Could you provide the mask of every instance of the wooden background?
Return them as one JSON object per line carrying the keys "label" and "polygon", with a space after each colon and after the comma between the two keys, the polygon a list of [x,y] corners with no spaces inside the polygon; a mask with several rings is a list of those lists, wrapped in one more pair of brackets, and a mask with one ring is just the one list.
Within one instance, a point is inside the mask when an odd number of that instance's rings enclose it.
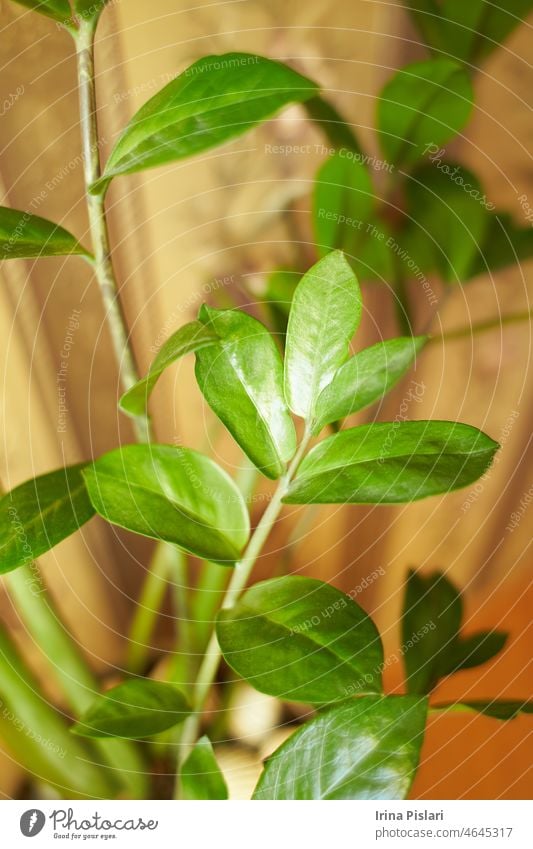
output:
{"label": "wooden background", "polygon": [[[512,636],[501,660],[442,685],[442,697],[531,696],[527,667],[530,651],[530,517],[527,512],[513,533],[505,528],[531,487],[530,440],[533,394],[530,376],[531,330],[525,323],[454,342],[434,344],[419,361],[415,378],[426,386],[423,399],[410,416],[459,419],[483,428],[503,445],[497,463],[478,489],[399,508],[322,508],[313,516],[313,530],[296,549],[293,567],[350,590],[379,566],[385,573],[357,598],[374,616],[391,654],[399,647],[398,614],[407,567],[442,568],[464,588],[469,630],[485,627],[508,629]],[[320,144],[322,139],[296,107],[229,146],[190,161],[115,181],[109,195],[114,254],[136,354],[143,372],[154,355],[149,350],[195,313],[207,290],[239,292],[243,279],[260,288],[266,272],[292,260],[291,235],[282,212],[291,204],[299,206],[301,249],[309,253],[308,193],[321,153],[286,156],[269,153],[270,144]],[[178,0],[111,2],[99,29],[97,63],[103,156],[134,111],[174,75],[205,53],[244,50],[282,59],[315,79],[358,128],[368,150],[379,155],[372,132],[377,92],[395,68],[424,54],[400,4],[367,0],[296,3],[261,0],[192,4]],[[131,437],[128,423],[117,416],[118,377],[95,283],[81,260],[7,261],[0,268],[0,356],[3,424],[0,477],[7,488],[60,464],[94,456]],[[71,40],[51,22],[6,0],[1,3],[2,98],[23,88],[23,92],[2,116],[0,179],[3,205],[33,211],[63,224],[81,239],[87,239],[78,128],[75,60]],[[95,520],[41,560],[46,578],[69,626],[96,668],[103,671],[122,661],[124,635],[150,547]],[[525,24],[484,64],[476,78],[476,108],[465,135],[454,143],[454,154],[481,175],[490,200],[524,222],[519,197],[524,194],[533,206],[530,115],[533,74],[527,61],[532,29]],[[529,795],[527,734],[531,724],[522,718],[506,725],[482,718],[447,717],[431,720],[414,794],[419,798],[524,798]],[[220,461],[230,469],[240,462],[232,442],[208,428],[210,420],[193,380],[190,362],[165,375],[154,396],[155,424],[159,441],[179,440],[199,448],[209,440]],[[533,266],[526,264],[456,289],[446,301],[440,296],[435,333],[529,308]],[[57,372],[71,310],[82,310],[69,363],[67,431],[58,435]],[[358,345],[381,334],[394,334],[389,298],[384,290],[365,290],[366,315]],[[298,511],[285,513],[259,569],[266,573],[275,567]],[[2,614],[38,670],[39,655],[5,594],[1,600]],[[0,791],[16,797],[21,783],[18,769],[7,753],[1,763]],[[378,415],[396,415],[409,378]],[[400,684],[399,663],[389,673],[392,687]]]}

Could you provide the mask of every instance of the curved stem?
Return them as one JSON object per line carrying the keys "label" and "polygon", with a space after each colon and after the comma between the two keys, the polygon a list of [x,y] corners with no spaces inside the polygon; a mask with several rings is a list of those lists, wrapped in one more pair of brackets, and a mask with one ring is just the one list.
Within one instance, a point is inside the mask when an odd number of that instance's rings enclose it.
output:
{"label": "curved stem", "polygon": [[[258,557],[276,521],[282,505],[282,500],[304,454],[311,436],[307,429],[298,449],[286,473],[280,478],[271,500],[252,535],[240,561],[236,564],[221,606],[222,610],[230,608],[235,604],[245,587]],[[210,690],[215,680],[222,655],[214,628],[196,679],[193,702],[193,712],[184,724],[179,747],[179,760],[176,779],[175,798],[180,798],[181,794],[179,775],[179,766],[185,759],[199,736],[202,713]]]}
{"label": "curved stem", "polygon": [[[118,288],[112,261],[104,198],[104,194],[92,195],[88,188],[101,176],[97,119],[94,60],[94,39],[96,20],[81,20],[76,39],[79,91],[80,117],[87,205],[94,256],[94,268],[99,285],[106,314],[106,320],[110,331],[124,391],[126,391],[139,380],[138,370],[130,343],[127,325],[118,292]],[[133,421],[138,441],[147,442],[150,438],[150,425],[147,417],[136,417]]]}

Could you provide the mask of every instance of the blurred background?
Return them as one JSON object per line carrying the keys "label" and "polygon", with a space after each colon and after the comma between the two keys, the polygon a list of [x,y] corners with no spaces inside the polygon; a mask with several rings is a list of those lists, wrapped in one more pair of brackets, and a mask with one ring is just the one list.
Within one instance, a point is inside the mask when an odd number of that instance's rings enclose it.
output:
{"label": "blurred background", "polygon": [[[533,265],[530,261],[475,280],[446,294],[436,279],[432,331],[438,337],[419,359],[415,377],[426,389],[409,417],[463,420],[481,428],[503,445],[495,464],[477,487],[404,507],[320,507],[303,526],[300,510],[285,511],[256,574],[270,574],[289,556],[290,569],[327,580],[346,591],[357,590],[357,600],[375,618],[390,656],[398,651],[401,596],[408,568],[442,569],[463,589],[468,631],[497,628],[512,635],[501,657],[479,669],[462,672],[438,688],[441,698],[530,697],[531,539],[531,433],[533,385],[530,379],[531,327],[527,322],[508,325],[498,319],[531,308]],[[312,179],[325,154],[323,137],[297,106],[235,142],[192,160],[114,181],[108,199],[115,262],[134,347],[143,374],[164,338],[195,315],[201,302],[247,305],[274,269],[294,263],[295,242],[302,262],[314,262],[309,214]],[[104,158],[124,125],[144,101],[201,55],[239,50],[278,58],[321,83],[325,94],[354,125],[368,153],[379,157],[374,131],[377,93],[395,69],[427,54],[402,4],[365,0],[295,3],[261,0],[192,4],[179,0],[111,2],[99,26],[97,57],[99,116]],[[90,458],[132,438],[128,421],[117,414],[118,377],[98,291],[87,266],[75,259],[4,262],[0,268],[0,319],[3,434],[0,477],[6,489],[60,464]],[[75,61],[71,39],[50,21],[5,0],[1,4],[2,96],[20,93],[2,116],[0,187],[3,205],[36,211],[88,241],[79,138]],[[124,642],[152,545],[95,520],[41,559],[44,574],[67,625],[100,675],[111,678],[124,659]],[[533,204],[531,27],[524,23],[482,63],[475,77],[475,107],[466,131],[453,142],[453,156],[478,173],[490,201],[525,227],[524,196]],[[527,798],[531,791],[527,716],[505,723],[467,714],[431,718],[413,793],[414,798]],[[237,447],[214,423],[194,382],[192,363],[187,360],[165,374],[153,395],[152,411],[158,439],[210,450],[233,473],[243,464]],[[276,745],[280,717],[269,701],[242,689],[235,698],[232,730],[255,745],[227,754],[228,777],[236,795],[246,796],[259,769],[258,751]],[[392,298],[384,286],[364,286],[365,314],[356,347],[397,334]],[[1,591],[0,613],[38,675],[42,668],[39,647],[28,637],[6,592]],[[0,793],[13,798],[24,792],[24,777],[7,750],[0,757]],[[72,338],[68,370],[66,423],[59,422],[57,375],[67,334]],[[412,378],[408,377],[374,415],[384,419],[395,417]],[[442,341],[441,334],[496,319],[495,327],[482,333]],[[172,623],[168,606],[160,619],[152,653],[167,645]],[[412,293],[417,331],[428,322],[430,308]],[[392,663],[386,673],[390,689],[402,688],[401,663]],[[283,153],[284,146],[299,147],[305,152]],[[519,511],[520,521],[511,529],[512,514]],[[263,509],[258,498],[253,517]]]}

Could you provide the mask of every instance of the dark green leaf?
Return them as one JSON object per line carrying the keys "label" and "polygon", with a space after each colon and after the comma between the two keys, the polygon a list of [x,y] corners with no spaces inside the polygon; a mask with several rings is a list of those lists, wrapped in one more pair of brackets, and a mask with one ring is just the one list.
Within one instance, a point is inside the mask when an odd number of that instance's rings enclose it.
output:
{"label": "dark green leaf", "polygon": [[404,657],[408,693],[428,693],[434,688],[439,678],[446,674],[449,663],[449,657],[454,649],[461,625],[462,615],[462,604],[460,594],[441,572],[426,576],[410,570],[408,577],[404,597],[402,620],[402,643],[405,648]]}
{"label": "dark green leaf", "polygon": [[237,560],[249,536],[249,517],[240,492],[229,476],[209,458],[197,452],[186,448],[152,444],[148,445],[128,445],[104,455],[86,468],[84,475],[90,498],[97,512],[106,520],[141,535],[169,542],[208,560],[230,565]]}
{"label": "dark green leaf", "polygon": [[327,160],[317,173],[313,201],[313,215],[315,238],[319,253],[323,255],[334,248],[342,249],[358,276],[363,280],[378,279],[389,280],[392,275],[392,260],[388,232],[383,222],[378,222],[375,213],[374,191],[369,173],[362,161],[355,159],[344,150]]}
{"label": "dark green leaf", "polygon": [[296,288],[290,313],[287,332],[285,364],[285,394],[290,407],[294,413],[308,420],[312,418],[316,401],[320,393],[332,380],[336,371],[348,357],[350,341],[359,325],[361,314],[361,294],[355,275],[341,252],[334,251],[323,258],[306,273]]}
{"label": "dark green leaf", "polygon": [[315,84],[283,64],[247,53],[229,53],[203,57],[166,86],[143,106],[127,126],[111,153],[102,178],[92,189],[96,192],[102,192],[113,177],[161,165],[193,155],[219,145],[241,135],[264,120],[289,103],[305,101],[317,92]]}
{"label": "dark green leaf", "polygon": [[496,271],[506,267],[520,263],[533,257],[533,226],[521,227],[515,225],[510,215],[503,213],[489,215],[484,237],[469,269],[469,277]]}
{"label": "dark green leaf", "polygon": [[262,296],[262,301],[269,315],[272,329],[284,344],[290,310],[295,290],[301,276],[299,272],[292,270],[278,269],[268,275],[265,290]]}
{"label": "dark green leaf", "polygon": [[408,793],[418,764],[427,713],[427,699],[408,696],[368,696],[355,699],[327,710],[306,723],[281,746],[267,761],[253,797],[258,800],[284,799],[295,800],[405,799]]}
{"label": "dark green leaf", "polygon": [[82,476],[82,464],[60,469],[28,481],[15,488],[0,500],[0,573],[8,572],[30,562],[72,534],[93,516],[95,512],[88,497]]}
{"label": "dark green leaf", "polygon": [[380,637],[372,621],[363,610],[342,592],[319,580],[297,576],[287,576],[255,584],[234,607],[219,614],[216,627],[218,640],[225,659],[232,668],[258,690],[282,699],[320,704],[346,699],[349,695],[381,691],[381,671],[383,655]]}
{"label": "dark green leaf", "polygon": [[34,10],[55,20],[62,23],[71,21],[71,9],[68,0],[14,0],[19,4]]}
{"label": "dark green leaf", "polygon": [[431,710],[438,711],[443,710],[453,712],[476,712],[484,714],[490,717],[502,720],[510,720],[515,718],[522,714],[533,714],[533,701],[507,700],[470,700],[462,702],[437,704],[433,706]]}
{"label": "dark green leaf", "polygon": [[0,206],[0,259],[27,258],[67,255],[91,256],[77,241],[71,234],[60,226],[40,217],[21,211]]}
{"label": "dark green leaf", "polygon": [[120,737],[137,739],[153,735],[168,729],[185,720],[191,710],[184,696],[174,685],[148,679],[134,679],[117,686],[97,698],[72,729],[73,733],[88,737]]}
{"label": "dark green leaf", "polygon": [[440,35],[439,27],[441,14],[437,0],[409,0],[406,10],[409,14],[418,28],[425,42],[430,46],[435,46],[439,43]]}
{"label": "dark green leaf", "polygon": [[301,464],[296,477],[283,501],[289,503],[407,503],[432,495],[449,492],[476,481],[489,466],[498,444],[476,428],[460,423],[441,421],[397,421],[390,423],[377,423],[349,429],[329,437],[314,447]]}
{"label": "dark green leaf", "polygon": [[198,741],[191,752],[182,765],[180,774],[183,797],[188,800],[226,800],[228,796],[228,790],[225,780],[216,760],[212,745],[207,736],[203,736]]}
{"label": "dark green leaf", "polygon": [[322,131],[330,143],[337,149],[347,149],[359,154],[363,155],[360,145],[350,125],[332,104],[317,95],[305,101],[304,107],[309,117]]}
{"label": "dark green leaf", "polygon": [[407,186],[408,213],[411,217],[410,228],[415,229],[417,239],[429,242],[427,252],[433,254],[435,266],[447,282],[463,281],[470,277],[473,263],[478,257],[491,220],[486,208],[487,200],[475,176],[460,166],[438,160],[415,171]]}
{"label": "dark green leaf", "polygon": [[362,409],[377,400],[381,399],[404,375],[427,340],[425,336],[418,337],[402,337],[380,342],[358,353],[340,367],[331,383],[324,389],[317,400],[313,433],[318,434],[325,425],[343,418]]}
{"label": "dark green leaf", "polygon": [[207,402],[226,426],[242,449],[262,473],[271,478],[279,478],[296,449],[296,435],[293,422],[285,402],[283,391],[283,368],[279,352],[270,333],[260,322],[240,310],[216,310],[203,306],[199,318],[220,340],[219,345],[198,351],[196,355],[196,376],[198,384]]}
{"label": "dark green leaf", "polygon": [[164,344],[151,365],[147,375],[124,394],[120,400],[119,405],[124,412],[133,416],[143,415],[146,411],[149,396],[162,373],[171,365],[184,355],[214,344],[218,341],[218,337],[212,328],[205,327],[201,322],[193,321],[183,326],[170,337]]}
{"label": "dark green leaf", "polygon": [[439,58],[412,64],[398,71],[382,90],[378,106],[377,127],[382,148],[386,157],[398,167],[413,164],[433,145],[440,146],[459,132],[465,125],[470,115],[473,99],[472,86],[467,73],[458,63],[445,58]]}
{"label": "dark green leaf", "polygon": [[450,674],[459,670],[472,668],[485,663],[498,654],[503,648],[509,635],[502,632],[494,631],[490,632],[479,632],[464,638],[458,638],[445,661],[445,674]]}

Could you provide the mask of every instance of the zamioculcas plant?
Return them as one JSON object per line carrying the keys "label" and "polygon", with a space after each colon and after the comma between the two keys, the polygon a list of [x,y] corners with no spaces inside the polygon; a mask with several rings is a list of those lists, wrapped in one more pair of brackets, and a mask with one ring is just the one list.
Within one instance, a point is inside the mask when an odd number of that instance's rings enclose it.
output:
{"label": "zamioculcas plant", "polygon": [[[354,270],[340,250],[328,252],[298,281],[290,309],[283,354],[265,325],[243,311],[201,307],[197,319],[179,328],[161,349],[144,379],[138,375],[118,297],[107,231],[104,197],[109,183],[117,177],[191,155],[237,136],[288,103],[311,100],[310,115],[319,122],[332,118],[313,83],[282,64],[244,53],[203,58],[177,77],[142,108],[122,132],[102,172],[98,155],[92,42],[103,3],[23,2],[56,20],[73,35],[77,48],[87,199],[93,244],[91,252],[58,226],[23,212],[0,211],[2,258],[73,254],[90,263],[100,284],[124,385],[119,407],[132,419],[138,439],[85,463],[57,470],[17,486],[0,501],[0,568],[30,632],[51,660],[75,720],[68,735],[64,720],[45,703],[6,635],[0,631],[0,694],[15,713],[23,703],[26,726],[41,727],[65,746],[64,755],[47,752],[35,762],[13,727],[6,730],[7,740],[29,770],[64,796],[148,795],[153,791],[143,782],[147,768],[135,741],[155,736],[166,752],[177,746],[176,797],[191,799],[223,799],[228,792],[207,732],[204,709],[222,659],[255,688],[274,697],[310,705],[311,718],[268,759],[253,796],[258,799],[405,798],[416,770],[428,711],[428,695],[440,678],[454,670],[485,661],[501,648],[503,638],[497,634],[460,637],[460,598],[444,579],[409,578],[404,626],[425,634],[417,649],[407,655],[408,693],[400,696],[385,695],[382,684],[383,650],[378,632],[363,609],[337,589],[317,579],[288,575],[249,585],[254,566],[285,504],[406,503],[469,485],[486,472],[498,447],[490,437],[471,425],[447,421],[394,421],[345,428],[339,422],[383,397],[411,367],[427,341],[425,336],[393,338],[351,355],[351,346],[361,318],[362,297]],[[106,522],[157,541],[152,571],[159,579],[183,565],[185,552],[206,561],[194,598],[185,600],[176,646],[176,662],[156,679],[143,676],[138,651],[130,657],[131,676],[101,695],[43,592],[25,598],[28,576],[39,575],[34,560],[97,515]],[[235,439],[257,474],[276,482],[267,506],[252,532],[244,491],[250,482],[234,481],[210,456],[183,446],[156,443],[146,408],[161,372],[184,355],[195,353],[197,385],[210,408]],[[471,702],[466,707],[506,719],[517,714],[524,705]],[[218,585],[222,599],[214,627],[202,627],[214,617],[209,602],[221,573],[230,577]],[[144,620],[137,621],[135,649],[146,632]],[[65,783],[81,759],[87,766]]]}

